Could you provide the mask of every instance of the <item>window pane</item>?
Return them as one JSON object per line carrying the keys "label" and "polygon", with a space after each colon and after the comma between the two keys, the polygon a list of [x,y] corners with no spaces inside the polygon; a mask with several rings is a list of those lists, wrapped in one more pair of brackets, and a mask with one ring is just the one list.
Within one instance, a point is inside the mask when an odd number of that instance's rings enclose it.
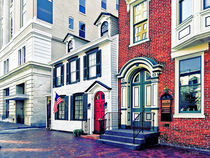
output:
{"label": "window pane", "polygon": [[96,66],[93,66],[89,68],[89,77],[92,78],[90,77],[95,77],[96,75]]}
{"label": "window pane", "polygon": [[69,17],[69,28],[72,29],[73,29],[73,18]]}
{"label": "window pane", "polygon": [[75,96],[74,101],[75,111],[74,112],[75,116],[74,117],[76,118],[73,118],[78,120],[79,119],[83,119],[83,96],[82,95],[80,96]]}
{"label": "window pane", "polygon": [[101,7],[104,9],[106,9],[106,0],[101,0]]}
{"label": "window pane", "polygon": [[180,88],[180,110],[181,112],[188,111],[194,111],[196,112],[201,111],[201,92],[200,85],[196,85],[198,86],[184,86]]}
{"label": "window pane", "polygon": [[143,20],[147,19],[147,3],[145,0],[145,2],[138,4],[135,6],[134,7],[134,24],[135,24]]}
{"label": "window pane", "polygon": [[181,60],[180,63],[180,74],[183,75],[191,72],[192,73],[198,71],[200,71],[201,65],[201,58],[199,57],[195,57],[197,58],[193,58],[185,60]]}
{"label": "window pane", "polygon": [[182,0],[184,1],[180,1],[180,24],[182,22],[190,16],[192,15],[192,0]]}
{"label": "window pane", "polygon": [[79,0],[79,11],[85,14],[85,0]]}
{"label": "window pane", "polygon": [[195,111],[196,112],[200,112],[201,110],[201,58],[199,57],[189,59],[180,61],[180,70],[179,68],[180,74],[179,72],[180,78],[180,102],[180,112],[191,112]]}
{"label": "window pane", "polygon": [[85,24],[81,22],[79,22],[79,36],[85,38]]}
{"label": "window pane", "polygon": [[204,0],[204,9],[207,8],[209,8],[210,6],[210,0]]}

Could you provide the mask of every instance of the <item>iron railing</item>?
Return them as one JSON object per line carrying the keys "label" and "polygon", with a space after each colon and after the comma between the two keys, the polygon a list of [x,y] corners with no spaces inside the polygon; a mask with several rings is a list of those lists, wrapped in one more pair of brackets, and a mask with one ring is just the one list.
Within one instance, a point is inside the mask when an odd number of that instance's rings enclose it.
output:
{"label": "iron railing", "polygon": [[150,114],[150,119],[149,119],[145,121],[144,116],[144,112],[139,112],[139,113],[134,119],[132,129],[133,127],[133,142],[135,145],[135,140],[141,131],[143,133],[145,129],[150,131],[154,131],[155,130],[154,127],[154,117],[155,113],[153,112],[147,113]]}
{"label": "iron railing", "polygon": [[105,131],[106,130],[119,129],[120,126],[121,112],[107,112],[106,114],[99,119],[100,128],[100,132],[102,135]]}

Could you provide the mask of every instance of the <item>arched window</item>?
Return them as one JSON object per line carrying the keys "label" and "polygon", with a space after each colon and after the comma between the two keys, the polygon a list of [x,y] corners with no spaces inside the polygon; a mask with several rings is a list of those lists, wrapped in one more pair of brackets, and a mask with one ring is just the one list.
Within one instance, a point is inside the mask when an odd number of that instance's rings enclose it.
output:
{"label": "arched window", "polygon": [[73,43],[71,39],[68,43],[68,52],[70,52],[73,48]]}
{"label": "arched window", "polygon": [[101,37],[107,35],[108,33],[108,22],[106,21],[102,23],[101,28]]}

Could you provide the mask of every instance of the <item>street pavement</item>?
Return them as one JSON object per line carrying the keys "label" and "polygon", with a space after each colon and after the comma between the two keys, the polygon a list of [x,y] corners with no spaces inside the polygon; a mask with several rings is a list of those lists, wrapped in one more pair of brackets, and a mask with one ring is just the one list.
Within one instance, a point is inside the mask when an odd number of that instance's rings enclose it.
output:
{"label": "street pavement", "polygon": [[[165,157],[170,158],[170,157],[179,158],[205,158],[210,157],[210,153],[204,152],[200,152],[193,150],[187,150],[170,147],[162,146],[156,146],[138,151],[134,151],[132,150],[119,148],[98,143],[94,140],[83,138],[77,138],[72,135],[72,133],[55,131],[50,131],[43,128],[16,128],[18,129],[10,128],[10,129],[6,128],[0,131],[0,147],[1,145],[0,154],[0,158],[111,158],[109,157],[118,158],[136,157],[161,158]],[[1,127],[1,121],[0,124]]]}

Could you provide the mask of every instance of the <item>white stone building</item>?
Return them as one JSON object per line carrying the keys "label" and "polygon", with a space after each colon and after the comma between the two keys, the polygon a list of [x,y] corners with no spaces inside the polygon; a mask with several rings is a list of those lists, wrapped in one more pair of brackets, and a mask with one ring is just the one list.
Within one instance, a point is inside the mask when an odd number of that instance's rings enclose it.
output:
{"label": "white stone building", "polygon": [[[111,114],[114,118],[118,112],[118,84],[116,75],[118,71],[118,28],[117,30],[118,21],[117,17],[109,13],[102,12],[94,23],[98,28],[98,33],[99,37],[91,42],[83,41],[79,37],[69,34],[64,38],[67,48],[66,55],[50,63],[53,67],[53,81],[52,100],[53,98],[51,109],[52,118],[51,125],[51,129],[55,130],[70,131],[77,129],[82,129],[87,133],[100,132],[100,127],[99,120],[109,114]],[[58,105],[58,112],[54,113],[53,114],[54,100],[56,92],[64,101]],[[108,124],[117,128],[117,124],[112,123]]]}
{"label": "white stone building", "polygon": [[118,11],[115,3],[111,0],[107,0],[105,4],[103,2],[103,9],[101,6],[102,4],[93,0],[89,1],[82,0],[78,1],[70,0],[59,1],[45,0],[0,0],[0,120],[18,123],[23,123],[27,125],[38,126],[45,126],[46,120],[47,105],[50,101],[51,83],[50,84],[51,68],[47,65],[52,59],[56,59],[65,54],[65,44],[63,41],[63,37],[69,32],[86,40],[94,40],[97,36],[96,26],[93,25],[95,18],[103,11],[108,11],[117,16]]}

